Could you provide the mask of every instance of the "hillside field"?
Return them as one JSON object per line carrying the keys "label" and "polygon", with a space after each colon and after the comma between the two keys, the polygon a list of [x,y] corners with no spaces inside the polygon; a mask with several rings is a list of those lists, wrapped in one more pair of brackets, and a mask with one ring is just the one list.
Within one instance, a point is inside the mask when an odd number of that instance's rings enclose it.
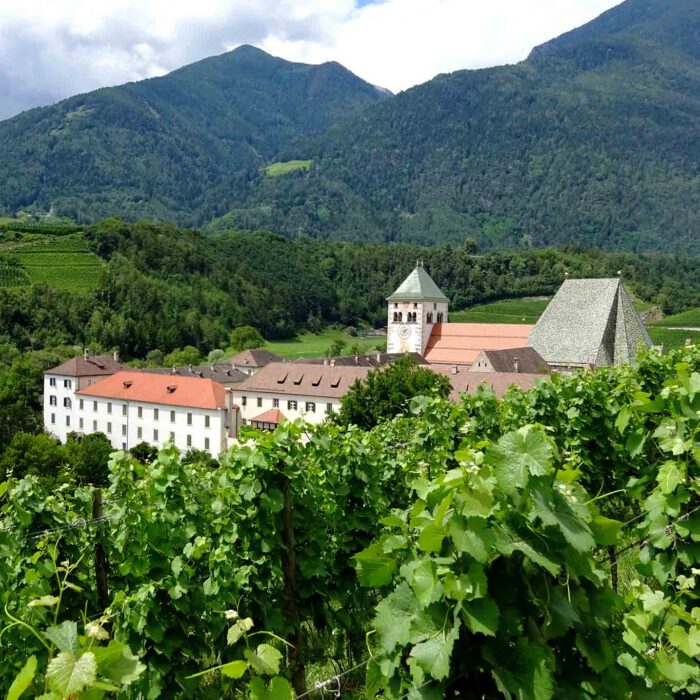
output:
{"label": "hillside field", "polygon": [[97,288],[102,264],[97,256],[90,251],[82,233],[71,233],[64,235],[8,231],[0,234],[0,250],[7,254],[8,266],[16,262],[17,266],[10,275],[6,268],[0,276],[0,286],[21,286],[33,284],[45,284],[49,286],[74,292],[90,292]]}
{"label": "hillside field", "polygon": [[383,352],[386,347],[386,338],[382,336],[364,337],[354,337],[347,334],[343,329],[327,329],[320,334],[305,333],[292,340],[268,342],[265,347],[272,352],[289,359],[297,359],[307,357],[317,357],[326,355],[332,343],[339,341],[346,343],[344,350],[341,354],[350,354],[350,349],[356,345],[360,347],[363,353],[368,353],[380,346]]}

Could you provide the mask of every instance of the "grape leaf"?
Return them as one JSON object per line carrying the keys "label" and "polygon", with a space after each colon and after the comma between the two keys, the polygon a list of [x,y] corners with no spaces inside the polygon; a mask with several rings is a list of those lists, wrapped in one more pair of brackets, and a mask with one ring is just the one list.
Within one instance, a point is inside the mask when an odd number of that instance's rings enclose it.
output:
{"label": "grape leaf", "polygon": [[35,676],[37,665],[37,660],[35,656],[31,656],[27,660],[24,666],[17,675],[9,689],[5,700],[17,700],[30,686]]}
{"label": "grape leaf", "polygon": [[370,587],[377,587],[386,585],[390,583],[396,569],[396,562],[393,557],[384,553],[381,544],[375,543],[353,557],[356,563],[357,574],[361,584]]}
{"label": "grape leaf", "polygon": [[244,653],[250,665],[257,673],[265,675],[273,675],[278,673],[282,655],[277,649],[268,644],[259,644],[254,653],[250,650],[246,649]]}
{"label": "grape leaf", "polygon": [[70,696],[87,688],[95,681],[97,673],[97,662],[93,652],[86,652],[77,659],[72,653],[60,652],[48,665],[46,675],[50,688],[64,696]]}
{"label": "grape leaf", "polygon": [[458,636],[458,627],[453,627],[446,635],[444,631],[414,646],[410,653],[411,657],[415,658],[420,667],[434,678],[440,681],[448,676],[450,668],[450,659],[455,642]]}
{"label": "grape leaf", "polygon": [[410,628],[412,619],[418,608],[418,602],[407,583],[401,582],[392,593],[378,604],[376,609],[377,613],[375,620],[375,624],[384,651],[391,652],[397,644],[406,645],[410,640]]}
{"label": "grape leaf", "polygon": [[489,448],[486,455],[487,462],[493,466],[498,485],[508,494],[513,494],[526,486],[530,475],[541,476],[548,474],[552,468],[553,448],[551,443],[543,432],[530,426],[525,426],[501,437],[496,445]]}
{"label": "grape leaf", "polygon": [[70,654],[75,654],[78,649],[78,645],[77,622],[67,620],[59,625],[50,627],[44,632],[44,636],[58,648],[62,652]]}
{"label": "grape leaf", "polygon": [[466,604],[462,610],[462,614],[469,629],[475,633],[482,633],[489,636],[495,636],[498,626],[499,610],[496,604],[493,600],[486,598],[481,598]]}

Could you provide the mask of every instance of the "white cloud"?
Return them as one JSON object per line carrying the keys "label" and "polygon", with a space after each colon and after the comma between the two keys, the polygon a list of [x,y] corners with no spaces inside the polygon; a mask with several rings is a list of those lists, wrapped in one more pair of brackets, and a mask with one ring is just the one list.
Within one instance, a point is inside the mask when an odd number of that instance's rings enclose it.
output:
{"label": "white cloud", "polygon": [[396,91],[424,81],[441,72],[513,62],[524,58],[533,46],[589,20],[620,0],[388,0],[367,4],[344,0],[63,0],[0,0],[0,119],[23,109],[103,86],[159,75],[189,63],[248,42],[287,59],[309,62],[336,60],[367,80]]}

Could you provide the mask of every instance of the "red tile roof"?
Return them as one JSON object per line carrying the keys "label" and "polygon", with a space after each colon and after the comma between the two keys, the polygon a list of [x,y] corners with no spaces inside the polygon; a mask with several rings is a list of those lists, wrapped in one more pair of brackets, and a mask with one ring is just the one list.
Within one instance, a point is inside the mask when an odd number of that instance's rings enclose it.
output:
{"label": "red tile roof", "polygon": [[328,366],[313,364],[282,362],[284,363],[270,363],[251,377],[234,388],[235,396],[239,397],[247,392],[260,392],[276,394],[332,398],[342,398],[356,380],[365,378],[371,368],[359,366]]}
{"label": "red tile roof", "polygon": [[206,409],[222,409],[226,407],[226,390],[222,385],[210,379],[156,374],[134,371],[121,371],[77,392],[81,396],[91,396],[156,404]]}
{"label": "red tile roof", "polygon": [[503,396],[512,385],[516,386],[524,390],[531,389],[538,380],[548,380],[550,376],[542,374],[503,372],[475,372],[463,369],[455,375],[450,367],[432,367],[434,371],[444,375],[450,380],[453,390],[449,398],[457,403],[460,399],[460,394],[467,393],[473,394],[483,384],[491,386],[497,397]]}
{"label": "red tile roof", "polygon": [[252,422],[276,424],[280,423],[284,420],[286,420],[286,416],[277,408],[273,408],[249,420]]}
{"label": "red tile roof", "polygon": [[89,376],[107,376],[126,368],[126,366],[113,358],[111,355],[86,357],[80,356],[70,359],[58,366],[46,371],[45,374],[53,374],[76,377]]}
{"label": "red tile roof", "polygon": [[488,324],[466,323],[446,323],[444,324],[435,324],[428,342],[424,356],[427,361],[432,364],[449,364],[470,365],[482,350],[502,350],[527,346],[528,335],[534,326],[522,324]]}

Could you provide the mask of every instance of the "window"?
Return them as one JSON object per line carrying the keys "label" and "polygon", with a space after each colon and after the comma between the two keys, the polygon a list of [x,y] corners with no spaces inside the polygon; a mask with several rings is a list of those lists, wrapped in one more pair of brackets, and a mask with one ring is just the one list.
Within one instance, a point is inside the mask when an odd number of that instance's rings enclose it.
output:
{"label": "window", "polygon": [[159,410],[158,408],[154,408],[153,411],[153,419],[157,421],[158,419],[159,421]]}
{"label": "window", "polygon": [[138,406],[137,412],[138,418],[142,418],[143,416],[143,410],[142,406]]}
{"label": "window", "polygon": [[174,432],[170,432],[170,442],[174,444],[175,440],[175,434]]}
{"label": "window", "polygon": [[56,379],[55,377],[51,377],[50,379],[49,377],[49,384],[51,387],[55,387],[56,385]]}
{"label": "window", "polygon": [[398,302],[397,304],[395,301],[394,306],[395,309],[398,308]]}
{"label": "window", "polygon": [[126,424],[123,424],[122,427],[122,436],[126,436],[127,434],[127,428]]}
{"label": "window", "polygon": [[427,323],[432,324],[433,322],[433,316],[432,312],[428,312],[427,315]]}
{"label": "window", "polygon": [[262,407],[262,405],[263,401],[261,397],[258,397],[257,400],[257,406],[258,408]]}
{"label": "window", "polygon": [[112,413],[112,404],[113,403],[109,402],[107,404],[107,413],[110,414]]}
{"label": "window", "polygon": [[438,312],[437,317],[437,323],[442,323],[443,321],[443,312]]}
{"label": "window", "polygon": [[279,408],[279,400],[278,398],[274,398],[273,401],[273,407],[275,408]]}
{"label": "window", "polygon": [[93,432],[96,432],[97,430],[97,421],[95,420],[93,420]]}
{"label": "window", "polygon": [[241,399],[241,403],[244,408],[247,404],[247,398],[246,396],[242,396]]}
{"label": "window", "polygon": [[209,428],[210,426],[210,417],[209,415],[205,415],[204,420],[204,424],[205,428]]}
{"label": "window", "polygon": [[206,450],[209,450],[210,446],[210,441],[208,437],[204,439],[204,446]]}
{"label": "window", "polygon": [[66,416],[66,426],[70,426],[71,422],[70,420],[70,416]]}
{"label": "window", "polygon": [[187,413],[187,425],[192,425],[192,413]]}
{"label": "window", "polygon": [[84,426],[84,422],[83,418],[80,418],[79,421],[79,429],[82,430],[83,430]]}
{"label": "window", "polygon": [[107,433],[110,434],[111,434],[112,430],[112,424],[113,423],[109,422],[107,424]]}
{"label": "window", "polygon": [[143,428],[139,427],[137,429],[137,437],[138,439],[142,439],[142,429]]}
{"label": "window", "polygon": [[122,407],[122,416],[127,416],[127,404],[123,404]]}
{"label": "window", "polygon": [[72,380],[68,379],[65,379],[64,382],[64,388],[72,388]]}
{"label": "window", "polygon": [[188,447],[191,447],[192,443],[192,437],[191,435],[187,435],[187,438],[186,443]]}
{"label": "window", "polygon": [[56,423],[55,413],[52,413],[51,416],[51,423],[54,424]]}
{"label": "window", "polygon": [[157,429],[154,429],[153,432],[153,438],[154,442],[157,442],[159,439],[159,433]]}
{"label": "window", "polygon": [[95,413],[98,409],[98,405],[97,401],[93,401],[93,410]]}
{"label": "window", "polygon": [[316,408],[316,404],[313,402],[306,402],[305,407],[306,412],[315,412]]}
{"label": "window", "polygon": [[290,410],[297,410],[297,401],[293,400],[289,400],[287,403],[287,408]]}
{"label": "window", "polygon": [[170,422],[173,423],[175,422],[176,416],[176,412],[173,410],[171,410],[170,413]]}
{"label": "window", "polygon": [[52,396],[49,397],[49,400],[50,406],[57,406],[57,397],[52,395]]}
{"label": "window", "polygon": [[125,450],[127,449],[127,445],[124,441],[122,444],[122,450],[126,451]]}
{"label": "window", "polygon": [[329,402],[329,403],[326,404],[326,409],[327,413],[333,413],[333,404]]}
{"label": "window", "polygon": [[80,410],[83,410],[84,406],[84,401],[81,397],[81,399],[79,399],[79,406]]}
{"label": "window", "polygon": [[414,302],[413,307],[415,309],[419,308],[418,307],[418,303],[416,302]]}

